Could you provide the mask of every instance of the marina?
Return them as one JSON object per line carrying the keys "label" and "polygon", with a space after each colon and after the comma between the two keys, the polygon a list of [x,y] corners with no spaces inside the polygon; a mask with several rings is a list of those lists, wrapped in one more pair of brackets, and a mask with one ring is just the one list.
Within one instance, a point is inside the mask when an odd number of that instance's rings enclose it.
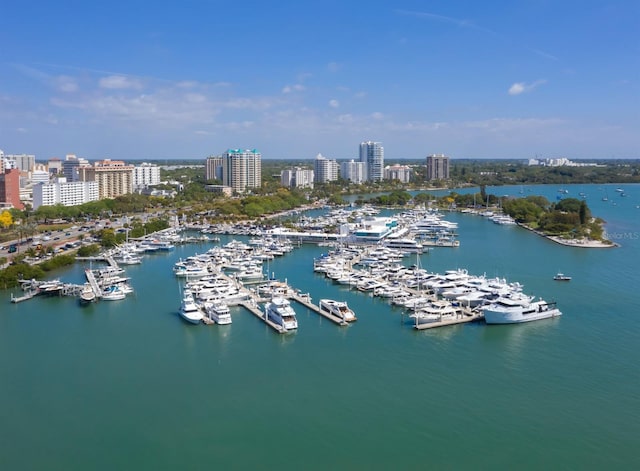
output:
{"label": "marina", "polygon": [[[417,276],[402,287],[389,280],[380,295],[358,289],[357,280],[347,281],[347,275],[376,274],[379,261],[348,246],[353,256],[344,266],[334,265],[335,276],[344,271],[344,281],[313,270],[313,260],[324,260],[337,246],[307,244],[263,263],[265,282],[245,286],[259,301],[256,312],[229,302],[233,324],[193,325],[179,317],[180,286],[186,282],[171,271],[175,262],[237,240],[249,245],[250,235],[218,234],[221,242],[177,245],[174,250],[144,254],[142,264],[122,266],[136,294],[118,302],[93,302],[80,308],[77,297],[36,296],[27,302],[10,303],[10,291],[1,294],[0,367],[8,383],[0,394],[9,407],[2,422],[13,438],[1,453],[8,464],[30,463],[34,469],[54,468],[63,463],[95,464],[95,469],[197,466],[213,457],[220,466],[245,468],[320,469],[360,465],[375,469],[413,469],[427,462],[434,467],[472,469],[483,456],[488,467],[500,469],[505,460],[522,460],[524,469],[628,467],[638,461],[631,445],[639,431],[635,403],[638,378],[637,326],[628,307],[633,305],[638,243],[635,201],[629,214],[621,203],[601,209],[597,189],[568,187],[573,195],[582,190],[595,198],[594,213],[607,219],[607,231],[622,247],[605,252],[561,246],[520,228],[499,225],[472,214],[448,214],[445,218],[458,223],[459,248],[435,248],[427,253],[405,255],[398,262]],[[411,308],[396,303],[434,298],[426,276],[420,270],[434,275],[465,269],[470,276],[521,282],[525,293],[557,301],[563,316],[516,325],[485,325],[484,321],[416,330]],[[359,319],[346,329],[291,300],[299,322],[297,332],[282,335],[258,319],[269,290],[285,294],[288,289],[310,294],[315,305],[321,299],[345,300]],[[85,268],[98,269],[99,262],[85,262],[49,275],[66,283],[85,286]],[[445,299],[474,307],[472,297],[442,286],[438,299]],[[450,455],[451,441],[469,435],[480,438],[469,442],[464,454]],[[105,448],[124,441],[144,453],[113,454]],[[307,461],[320,442],[336,451],[319,457],[315,465]],[[559,269],[574,276],[569,284],[552,280]],[[296,452],[276,455],[274,448],[285,440]],[[212,392],[219,401],[180,400]],[[50,452],[29,458],[33,446]],[[474,395],[471,402],[459,399],[468,390]],[[176,430],[182,434],[179,451],[175,449]],[[62,435],[59,425],[75,417]],[[243,449],[248,439],[253,443],[250,456]],[[205,291],[218,282],[204,279]],[[412,453],[398,453],[398,447],[411,448]],[[87,426],[101,424],[89,435]]]}

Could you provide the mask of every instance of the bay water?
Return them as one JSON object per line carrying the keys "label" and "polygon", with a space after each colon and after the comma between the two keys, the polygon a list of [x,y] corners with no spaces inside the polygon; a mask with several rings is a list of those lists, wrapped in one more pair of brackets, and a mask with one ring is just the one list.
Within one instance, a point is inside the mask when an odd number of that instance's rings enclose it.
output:
{"label": "bay water", "polygon": [[[419,257],[423,267],[436,272],[457,268],[523,283],[526,293],[557,301],[562,317],[519,325],[488,326],[481,323],[415,331],[404,312],[381,299],[336,285],[313,271],[313,259],[329,249],[307,244],[269,263],[265,270],[318,300],[325,297],[348,301],[360,320],[347,327],[339,327],[294,303],[300,325],[297,333],[279,335],[241,307],[232,308],[233,325],[190,326],[177,315],[181,289],[170,268],[177,259],[205,251],[214,244],[179,246],[172,252],[145,256],[142,265],[125,267],[136,293],[122,301],[103,301],[82,308],[74,298],[38,298],[12,305],[9,290],[0,293],[0,470],[221,469],[604,469],[639,469],[640,422],[640,328],[637,321],[640,284],[640,185],[624,185],[625,198],[611,185],[569,185],[569,197],[583,192],[594,214],[606,220],[607,234],[621,247],[610,249],[564,247],[516,226],[500,226],[478,216],[449,212],[445,218],[459,223],[460,248],[437,248]],[[486,189],[497,194],[539,193],[555,200],[558,186],[513,187]],[[53,275],[65,281],[82,283],[87,265],[79,264]],[[553,275],[560,271],[574,277],[569,283],[554,282]]]}

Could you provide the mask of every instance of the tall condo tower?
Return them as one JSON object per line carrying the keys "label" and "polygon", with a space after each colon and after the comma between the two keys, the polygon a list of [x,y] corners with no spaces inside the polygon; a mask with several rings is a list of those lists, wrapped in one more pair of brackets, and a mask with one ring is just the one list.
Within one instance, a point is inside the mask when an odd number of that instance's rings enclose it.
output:
{"label": "tall condo tower", "polygon": [[222,174],[223,185],[231,187],[235,192],[242,193],[251,188],[260,188],[261,184],[261,154],[255,149],[251,150],[229,149],[222,155],[223,161],[223,176]]}
{"label": "tall condo tower", "polygon": [[382,181],[383,177],[384,159],[384,151],[380,142],[367,141],[360,144],[360,161],[366,164],[367,181]]}
{"label": "tall condo tower", "polygon": [[443,154],[433,154],[426,157],[426,168],[427,180],[444,180],[449,179],[449,158]]}

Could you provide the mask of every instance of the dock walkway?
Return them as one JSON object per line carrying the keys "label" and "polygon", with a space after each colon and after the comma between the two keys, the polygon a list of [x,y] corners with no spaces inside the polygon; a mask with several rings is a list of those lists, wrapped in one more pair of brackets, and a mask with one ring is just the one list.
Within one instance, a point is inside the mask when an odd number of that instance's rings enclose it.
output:
{"label": "dock walkway", "polygon": [[264,322],[272,328],[277,332],[281,334],[287,333],[289,331],[285,328],[275,323],[269,319],[265,312],[261,311],[256,303],[250,300],[237,303],[246,309]]}
{"label": "dock walkway", "polygon": [[291,298],[298,303],[324,317],[338,325],[343,326],[348,325],[348,322],[341,318],[330,313],[326,312],[322,310],[316,305],[310,302],[310,298],[306,296],[302,296],[298,293],[291,295]]}

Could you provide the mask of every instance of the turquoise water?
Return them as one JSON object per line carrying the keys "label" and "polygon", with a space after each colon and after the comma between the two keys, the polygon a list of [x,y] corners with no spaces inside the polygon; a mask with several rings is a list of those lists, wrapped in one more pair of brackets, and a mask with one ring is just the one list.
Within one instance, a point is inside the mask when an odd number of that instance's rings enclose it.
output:
{"label": "turquoise water", "polygon": [[[346,299],[359,317],[358,323],[342,329],[297,305],[299,332],[280,337],[242,308],[233,308],[234,323],[229,326],[190,326],[178,318],[179,286],[170,269],[176,259],[207,250],[208,245],[179,247],[173,253],[147,256],[142,265],[127,268],[137,295],[121,302],[102,302],[82,309],[73,298],[34,299],[17,305],[9,304],[9,292],[0,293],[0,432],[0,469],[274,469],[544,469],[638,469],[640,462],[636,449],[640,435],[640,377],[637,316],[640,250],[640,186],[625,186],[628,197],[621,198],[610,185],[607,203],[600,200],[603,186],[569,185],[570,197],[584,191],[594,214],[607,219],[607,231],[622,247],[602,250],[562,247],[517,227],[499,226],[479,217],[452,213],[446,218],[459,222],[461,248],[438,248],[420,258],[423,266],[434,271],[463,267],[473,273],[502,276],[525,284],[525,292],[558,301],[563,317],[517,326],[467,325],[415,332],[401,312],[376,298],[335,285],[312,272],[312,259],[328,249],[307,245],[269,264],[269,271],[314,297]],[[57,274],[65,281],[82,282],[84,265]],[[553,199],[558,187],[524,187]],[[552,277],[558,270],[573,276],[571,283],[553,282]],[[499,194],[517,194],[521,187],[502,187]]]}

